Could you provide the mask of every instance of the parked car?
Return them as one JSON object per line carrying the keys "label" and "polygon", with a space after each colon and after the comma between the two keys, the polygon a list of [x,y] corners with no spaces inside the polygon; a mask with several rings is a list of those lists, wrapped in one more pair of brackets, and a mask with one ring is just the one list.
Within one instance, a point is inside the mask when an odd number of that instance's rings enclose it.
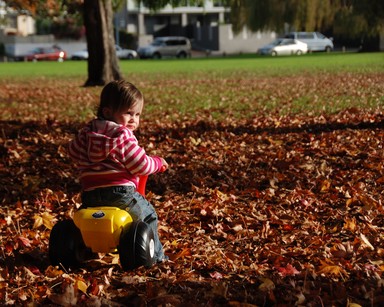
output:
{"label": "parked car", "polygon": [[39,47],[32,50],[26,54],[18,58],[21,60],[32,61],[57,61],[61,62],[65,60],[67,56],[66,52],[60,48],[56,46],[51,46],[53,47]]}
{"label": "parked car", "polygon": [[308,45],[308,51],[324,51],[329,52],[333,50],[334,46],[332,39],[328,38],[322,34],[318,32],[292,32],[285,35],[285,38],[295,39],[305,43]]}
{"label": "parked car", "polygon": [[[133,59],[138,57],[137,52],[134,50],[129,49],[125,49],[117,45],[115,45],[116,54],[119,59]],[[87,49],[86,49],[79,51],[75,52],[71,55],[71,59],[74,60],[87,60],[89,55]]]}
{"label": "parked car", "polygon": [[182,37],[156,37],[150,45],[138,48],[138,53],[141,58],[154,58],[159,59],[163,57],[172,57],[185,58],[191,56],[191,44],[188,38]]}
{"label": "parked car", "polygon": [[117,56],[120,59],[133,59],[138,57],[137,51],[129,49],[124,49],[121,47],[117,45],[115,45],[115,48]]}
{"label": "parked car", "polygon": [[289,39],[279,38],[274,41],[273,42],[258,49],[258,54],[265,55],[270,55],[274,56],[281,55],[299,55],[304,54],[308,52],[308,49],[307,44],[300,41],[293,39]]}
{"label": "parked car", "polygon": [[74,60],[87,60],[89,55],[88,54],[87,48],[83,50],[77,51],[73,53],[72,52],[71,59]]}

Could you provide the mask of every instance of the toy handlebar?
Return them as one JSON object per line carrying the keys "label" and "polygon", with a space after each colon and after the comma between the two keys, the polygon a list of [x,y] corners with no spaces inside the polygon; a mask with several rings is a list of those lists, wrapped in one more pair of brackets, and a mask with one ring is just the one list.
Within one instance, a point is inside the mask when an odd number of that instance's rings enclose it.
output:
{"label": "toy handlebar", "polygon": [[[146,193],[145,193],[147,178],[148,180],[148,175],[144,175],[139,177],[139,180],[137,188],[137,192],[139,192],[144,198]],[[160,169],[159,172],[165,172],[167,168],[164,164]]]}

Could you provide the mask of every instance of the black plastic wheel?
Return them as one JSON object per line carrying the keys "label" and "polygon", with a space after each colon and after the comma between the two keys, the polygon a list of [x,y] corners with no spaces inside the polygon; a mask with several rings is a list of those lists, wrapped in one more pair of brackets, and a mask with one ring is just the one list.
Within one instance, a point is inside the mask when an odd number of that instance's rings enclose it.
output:
{"label": "black plastic wheel", "polygon": [[141,221],[136,221],[126,226],[123,230],[121,235],[118,249],[120,258],[120,263],[123,269],[127,271],[132,270],[138,267],[142,266],[149,267],[153,265],[155,260],[154,257],[154,235],[152,229],[145,222]]}
{"label": "black plastic wheel", "polygon": [[55,224],[51,232],[49,242],[49,255],[50,261],[52,265],[61,265],[65,267],[77,267],[83,262],[91,258],[92,254],[91,250],[85,246],[84,242],[82,238],[80,230],[76,226],[72,220],[64,220]]}

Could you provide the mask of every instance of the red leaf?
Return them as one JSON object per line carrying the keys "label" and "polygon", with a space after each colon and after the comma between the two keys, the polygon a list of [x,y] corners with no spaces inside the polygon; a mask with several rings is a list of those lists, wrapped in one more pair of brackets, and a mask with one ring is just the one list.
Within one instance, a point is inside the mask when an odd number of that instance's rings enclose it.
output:
{"label": "red leaf", "polygon": [[219,280],[223,278],[223,275],[220,273],[216,271],[212,273],[210,273],[210,276],[214,279]]}
{"label": "red leaf", "polygon": [[290,264],[286,264],[288,265],[285,267],[277,267],[277,269],[279,272],[283,277],[287,276],[291,276],[296,275],[301,273],[294,267]]}
{"label": "red leaf", "polygon": [[20,236],[17,238],[19,242],[20,242],[22,246],[27,247],[31,247],[30,241],[29,239],[22,236]]}

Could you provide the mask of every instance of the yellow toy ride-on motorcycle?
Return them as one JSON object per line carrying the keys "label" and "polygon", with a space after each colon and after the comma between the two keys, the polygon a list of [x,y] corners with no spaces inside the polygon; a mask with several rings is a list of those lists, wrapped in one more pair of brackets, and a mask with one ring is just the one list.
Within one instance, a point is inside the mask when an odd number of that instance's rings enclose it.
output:
{"label": "yellow toy ride-on motorcycle", "polygon": [[[53,265],[61,265],[65,267],[77,267],[86,260],[91,259],[93,253],[119,253],[120,263],[124,270],[132,270],[140,266],[151,267],[154,262],[154,235],[152,229],[143,221],[134,221],[127,211],[114,207],[100,206],[98,207],[90,207],[78,210],[74,215],[73,220],[63,220],[55,224],[51,232],[49,242],[49,256],[50,260]],[[145,189],[147,176],[141,176],[137,191],[145,197]]]}

